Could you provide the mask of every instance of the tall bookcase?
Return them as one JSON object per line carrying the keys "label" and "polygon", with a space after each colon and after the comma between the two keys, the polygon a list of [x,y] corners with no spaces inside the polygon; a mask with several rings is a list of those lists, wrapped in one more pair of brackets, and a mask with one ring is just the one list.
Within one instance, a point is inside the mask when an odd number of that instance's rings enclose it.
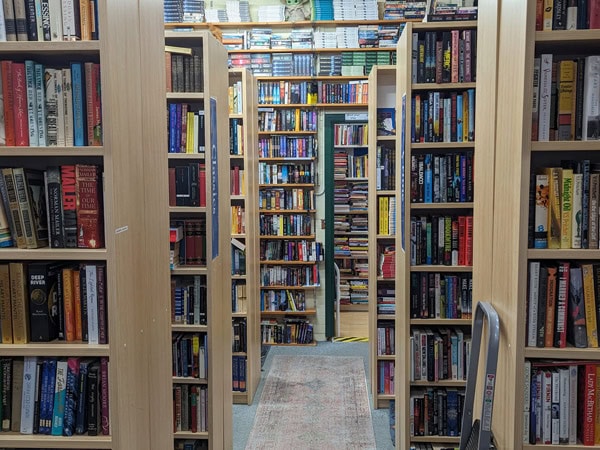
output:
{"label": "tall bookcase", "polygon": [[[176,179],[170,178],[170,204],[169,208],[172,234],[179,232],[184,234],[179,250],[179,263],[171,270],[173,335],[174,346],[188,339],[193,347],[199,347],[198,372],[174,374],[172,381],[175,422],[174,440],[187,439],[207,441],[209,448],[231,448],[232,392],[231,384],[232,362],[231,343],[232,335],[230,326],[223,326],[231,322],[231,284],[222,282],[231,278],[231,235],[227,230],[231,223],[231,214],[229,170],[230,166],[228,130],[228,80],[222,76],[227,66],[226,51],[209,32],[167,32],[165,34],[165,45],[191,49],[193,74],[201,73],[201,78],[176,86],[176,72],[172,72],[172,91],[166,94],[167,110],[180,114],[183,109],[177,104],[188,104],[187,111],[199,117],[191,119],[199,122],[197,136],[191,130],[192,145],[187,147],[181,145],[179,136],[183,137],[181,120],[169,120],[169,149],[177,151],[168,153],[170,174],[175,167]],[[194,425],[188,415],[186,427],[186,392],[192,405],[199,401],[197,417],[205,416]],[[176,200],[184,193],[190,194],[190,201]],[[182,304],[178,303],[178,292],[182,292],[186,301]],[[180,184],[179,170],[183,170],[184,178]]]}
{"label": "tall bookcase", "polygon": [[[598,54],[600,30],[576,29],[557,31],[550,20],[551,30],[536,31],[536,2],[529,1],[518,8],[502,7],[499,16],[499,39],[503,43],[498,52],[497,121],[495,142],[497,155],[495,176],[493,254],[496,269],[491,283],[492,301],[501,318],[501,342],[495,400],[496,413],[493,417],[493,430],[500,447],[529,448],[551,448],[555,445],[539,443],[535,446],[529,443],[527,414],[534,415],[528,401],[533,392],[535,366],[545,360],[556,362],[555,367],[568,367],[578,360],[581,365],[599,362],[600,352],[589,340],[586,348],[576,348],[570,339],[565,348],[530,342],[532,303],[547,304],[549,296],[544,299],[535,295],[534,265],[539,263],[541,272],[568,263],[571,280],[568,286],[569,316],[572,310],[571,302],[580,297],[572,282],[575,278],[575,267],[584,270],[586,264],[596,264],[600,255],[591,243],[592,233],[587,234],[590,239],[586,247],[584,232],[580,244],[564,245],[561,240],[559,248],[551,244],[551,234],[546,234],[547,248],[542,248],[537,238],[544,240],[544,229],[538,230],[537,202],[538,198],[538,176],[548,167],[559,167],[560,181],[569,169],[586,177],[585,165],[597,163],[600,141],[582,139],[554,140],[553,131],[542,133],[542,116],[555,107],[542,98],[556,90],[551,80],[540,71],[538,79],[535,58],[546,59],[545,68],[561,60],[577,62],[576,75],[587,62],[580,58]],[[577,422],[585,428],[590,416],[582,414],[580,401],[590,395],[585,389],[587,379],[577,386],[580,396],[577,408]],[[586,107],[576,106],[575,115],[566,114],[569,123],[581,124],[578,111],[582,112],[585,121]],[[582,448],[581,436],[576,433],[576,444],[562,445],[573,448]],[[539,90],[537,111],[532,107],[536,84]],[[533,126],[535,115],[540,119],[537,136]],[[573,89],[571,98],[581,97],[582,92]],[[583,296],[587,307],[590,296],[584,288]],[[557,79],[557,90],[569,78]],[[568,334],[573,324],[569,318],[566,325]],[[515,411],[514,415],[501,414],[500,411]],[[550,230],[550,222],[538,221]],[[585,309],[586,332],[589,314]],[[584,86],[589,82],[587,73],[584,77]],[[550,204],[547,216],[555,209]],[[505,66],[511,60],[511,71]],[[585,196],[586,188],[582,186],[581,193]],[[559,232],[564,229],[559,219]],[[584,106],[590,98],[584,97]],[[509,128],[512,133],[502,133]],[[559,205],[564,209],[564,200]],[[591,283],[597,285],[597,278]],[[569,422],[569,435],[572,429]]]}
{"label": "tall bookcase", "polygon": [[[164,61],[160,41],[162,26],[162,2],[145,2],[141,9],[139,1],[101,2],[97,5],[99,40],[30,42],[1,42],[2,60],[16,61],[33,60],[48,67],[69,67],[70,62],[76,61],[101,63],[102,145],[49,147],[17,146],[0,146],[0,166],[45,170],[49,167],[79,164],[94,164],[100,166],[104,182],[102,223],[105,231],[104,247],[100,248],[43,248],[35,249],[3,248],[0,253],[3,263],[38,262],[95,263],[106,267],[105,285],[108,343],[95,345],[80,341],[31,342],[0,345],[1,357],[22,361],[24,357],[51,358],[108,358],[108,435],[99,432],[98,436],[76,435],[70,437],[2,432],[0,446],[14,448],[168,448],[171,444],[169,413],[156,414],[172,397],[165,381],[169,378],[168,342],[166,332],[168,328],[168,269],[164,262],[168,253],[166,242],[167,213],[164,209],[158,211],[150,205],[166,204],[166,194],[158,187],[167,180],[162,164],[165,158],[160,148],[165,136],[164,115],[146,114],[157,103],[143,92],[164,92],[164,73],[158,69]],[[140,52],[142,59],[130,58],[130,51]],[[147,242],[165,242],[165,245],[146,246]],[[141,33],[127,33],[132,26]]]}
{"label": "tall bookcase", "polygon": [[[369,127],[368,134],[369,146],[368,177],[371,181],[368,200],[369,206],[369,260],[368,283],[370,287],[368,300],[369,316],[369,346],[372,394],[376,408],[386,406],[394,397],[389,382],[395,359],[395,271],[396,193],[395,185],[396,155],[396,107],[395,103],[396,81],[396,66],[375,66],[369,77],[370,94],[369,103]],[[383,121],[384,115],[389,121],[389,126],[384,127]],[[388,389],[386,393],[385,376],[387,370]],[[383,385],[380,383],[383,374]],[[385,263],[385,273],[382,271]]]}
{"label": "tall bookcase", "polygon": [[[234,326],[233,357],[233,402],[251,404],[260,379],[261,363],[260,318],[259,253],[258,205],[256,201],[258,168],[257,107],[256,82],[250,71],[243,69],[229,69],[229,88],[230,162],[232,233],[232,242],[245,249],[243,250],[232,243],[232,318]],[[242,264],[236,264],[235,255],[242,258]]]}
{"label": "tall bookcase", "polygon": [[[472,305],[476,302],[487,277],[487,269],[480,269],[487,247],[482,238],[491,232],[491,220],[484,215],[487,209],[481,201],[481,193],[489,193],[492,162],[493,154],[478,142],[481,115],[476,108],[475,76],[480,79],[478,55],[475,44],[477,22],[407,24],[398,45],[398,65],[404,68],[397,73],[397,175],[398,221],[396,237],[396,293],[396,367],[406,368],[395,373],[397,429],[407,433],[397,433],[397,448],[408,448],[412,443],[457,444],[460,424],[459,397],[464,394],[467,358],[458,357],[462,352],[469,355]],[[444,408],[437,411],[439,417],[451,417],[454,409],[456,420],[440,423],[439,429],[432,429],[422,415],[426,404],[429,409],[433,403]],[[440,57],[447,51],[450,63],[444,67]],[[454,104],[463,99],[465,108],[461,114]],[[463,138],[459,138],[460,122],[464,128]],[[457,357],[454,362],[451,353],[453,347]],[[466,62],[461,68],[457,57]],[[437,366],[434,354],[439,355]]]}

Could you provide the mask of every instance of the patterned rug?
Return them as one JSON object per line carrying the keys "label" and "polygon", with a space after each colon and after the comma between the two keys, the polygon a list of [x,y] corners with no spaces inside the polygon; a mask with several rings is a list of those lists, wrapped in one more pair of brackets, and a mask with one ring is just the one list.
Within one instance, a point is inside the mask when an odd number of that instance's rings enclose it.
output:
{"label": "patterned rug", "polygon": [[291,356],[275,355],[266,380],[246,449],[276,450],[288,449],[351,450],[376,449],[363,362],[360,357]]}

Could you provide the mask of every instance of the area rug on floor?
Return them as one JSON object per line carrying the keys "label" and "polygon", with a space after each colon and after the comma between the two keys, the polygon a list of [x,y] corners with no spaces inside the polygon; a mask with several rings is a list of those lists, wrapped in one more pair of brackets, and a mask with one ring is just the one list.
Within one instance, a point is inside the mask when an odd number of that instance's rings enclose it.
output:
{"label": "area rug on floor", "polygon": [[283,449],[329,449],[334,450],[348,449],[357,450],[376,448],[362,357],[291,356],[275,355],[266,380],[246,449],[276,450]]}

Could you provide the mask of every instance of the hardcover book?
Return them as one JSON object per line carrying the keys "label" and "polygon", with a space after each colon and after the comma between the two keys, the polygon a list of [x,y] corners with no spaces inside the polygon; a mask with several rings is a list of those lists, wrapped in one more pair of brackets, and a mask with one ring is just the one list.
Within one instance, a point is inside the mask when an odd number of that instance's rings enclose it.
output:
{"label": "hardcover book", "polygon": [[392,136],[396,134],[395,108],[377,108],[377,136]]}

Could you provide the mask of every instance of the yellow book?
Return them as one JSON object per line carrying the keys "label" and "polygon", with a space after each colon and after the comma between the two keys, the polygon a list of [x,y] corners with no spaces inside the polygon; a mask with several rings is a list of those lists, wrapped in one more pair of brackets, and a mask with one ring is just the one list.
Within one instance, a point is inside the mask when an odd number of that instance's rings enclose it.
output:
{"label": "yellow book", "polygon": [[469,142],[469,125],[468,127],[469,121],[469,108],[468,93],[464,91],[462,95],[463,99],[462,103],[463,107],[462,129],[463,131],[463,142]]}
{"label": "yellow book", "polygon": [[74,303],[73,280],[73,269],[69,268],[62,269],[63,291],[64,324],[65,332],[65,338],[67,342],[73,342],[76,338],[76,331],[75,316]]}
{"label": "yellow book", "polygon": [[596,306],[594,282],[593,268],[593,264],[584,264],[580,267],[582,268],[583,284],[586,324],[586,328],[588,341],[588,347],[598,348],[598,336],[596,316]]}
{"label": "yellow book", "polygon": [[13,343],[18,344],[29,343],[29,315],[28,290],[27,286],[28,282],[27,271],[27,267],[26,263],[10,263],[9,268],[11,289],[10,289],[12,313],[13,339]]}
{"label": "yellow book", "polygon": [[300,109],[297,108],[295,111],[295,131],[301,131],[300,124],[301,123],[300,116]]}
{"label": "yellow book", "polygon": [[553,14],[554,0],[544,0],[544,3],[542,29],[544,31],[551,31],[553,22]]}
{"label": "yellow book", "polygon": [[[594,444],[599,446],[600,442],[600,408],[597,404],[595,408],[595,415],[594,420],[595,418],[594,431]],[[600,365],[595,365],[596,375],[596,403],[598,400],[598,394],[600,391]]]}
{"label": "yellow book", "polygon": [[548,249],[557,249],[561,248],[561,181],[562,169],[555,167],[545,169],[548,175],[549,193],[548,224]]}
{"label": "yellow book", "polygon": [[0,319],[2,334],[2,344],[12,344],[13,342],[12,324],[11,313],[11,291],[10,287],[9,264],[0,264]]}
{"label": "yellow book", "polygon": [[235,87],[233,86],[229,86],[228,91],[228,104],[229,114],[235,114],[234,101],[234,93]]}
{"label": "yellow book", "polygon": [[389,197],[384,197],[383,219],[383,224],[384,230],[383,234],[388,235],[389,235],[389,230],[388,226],[389,220],[388,221],[389,213]]}
{"label": "yellow book", "polygon": [[187,128],[186,133],[187,131],[186,148],[186,153],[194,153],[195,143],[194,135],[195,133],[195,115],[193,111],[188,111],[187,116]]}
{"label": "yellow book", "polygon": [[562,217],[561,224],[561,248],[569,249],[572,248],[572,213],[573,191],[573,169],[562,169],[561,212]]}
{"label": "yellow book", "polygon": [[383,197],[379,197],[378,219],[379,221],[378,233],[383,235]]}

